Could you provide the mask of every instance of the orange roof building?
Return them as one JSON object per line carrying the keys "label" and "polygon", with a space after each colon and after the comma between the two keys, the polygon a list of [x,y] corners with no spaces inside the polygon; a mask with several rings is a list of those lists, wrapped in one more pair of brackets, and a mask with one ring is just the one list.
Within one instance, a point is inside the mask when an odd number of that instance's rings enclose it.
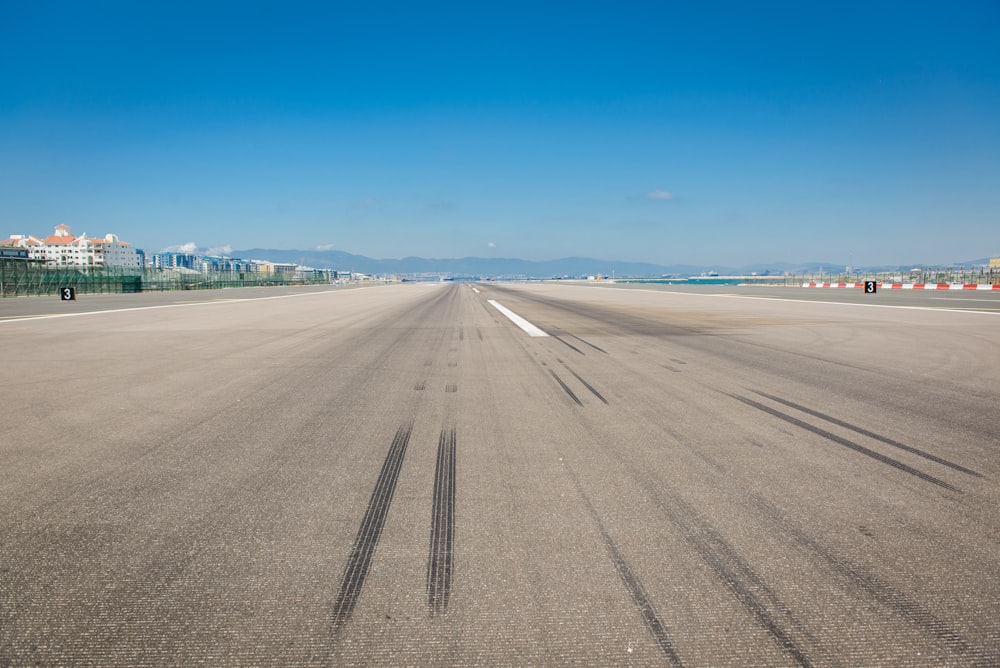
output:
{"label": "orange roof building", "polygon": [[78,237],[73,235],[68,225],[61,224],[56,226],[53,234],[41,239],[26,235],[13,235],[8,239],[0,242],[1,246],[24,248],[29,249],[29,258],[55,265],[86,266],[118,266],[128,268],[141,268],[141,258],[132,245],[120,240],[115,234],[108,234],[102,239],[89,237],[85,234]]}

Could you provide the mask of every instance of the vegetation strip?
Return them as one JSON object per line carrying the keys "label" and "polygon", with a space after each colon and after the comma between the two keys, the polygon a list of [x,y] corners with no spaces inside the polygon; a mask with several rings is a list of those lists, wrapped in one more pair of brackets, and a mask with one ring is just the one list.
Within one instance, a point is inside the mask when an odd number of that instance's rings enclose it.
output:
{"label": "vegetation strip", "polygon": [[727,394],[732,398],[796,426],[821,436],[826,439],[843,446],[926,481],[951,491],[960,492],[958,488],[942,480],[911,467],[903,463],[817,427],[770,407],[747,398],[732,394]]}
{"label": "vegetation strip", "polygon": [[440,433],[434,484],[430,548],[427,571],[427,588],[428,604],[433,614],[444,612],[447,608],[450,595],[453,569],[453,553],[455,513],[456,461],[456,432],[454,428]]}
{"label": "vegetation strip", "polygon": [[393,440],[370,500],[344,572],[340,589],[333,611],[333,622],[335,634],[345,626],[351,615],[359,597],[381,534],[392,499],[412,429],[412,424],[400,426]]}

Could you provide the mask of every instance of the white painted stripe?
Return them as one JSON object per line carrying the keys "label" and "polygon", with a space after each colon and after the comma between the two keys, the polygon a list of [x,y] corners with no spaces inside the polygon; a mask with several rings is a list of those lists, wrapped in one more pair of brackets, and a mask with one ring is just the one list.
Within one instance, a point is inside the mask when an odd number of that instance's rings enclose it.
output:
{"label": "white painted stripe", "polygon": [[[5,317],[0,315],[0,323],[9,322],[23,322],[33,320],[76,317],[81,316],[98,315],[136,311],[229,304],[246,303],[252,302],[293,298],[354,292],[359,290],[374,289],[387,286],[364,286],[366,287],[347,288],[261,297],[233,298],[216,298],[203,301],[180,302],[171,304],[132,307],[82,312],[56,314],[22,315]],[[34,299],[43,297],[30,297]]]}
{"label": "white painted stripe", "polygon": [[491,299],[487,301],[520,328],[533,337],[545,337],[549,336],[548,334],[536,326],[505,307],[495,300]]}
{"label": "white painted stripe", "polygon": [[[630,291],[666,295],[674,295],[686,297],[705,297],[743,299],[752,299],[764,301],[808,303],[836,307],[853,307],[910,310],[916,310],[928,312],[974,314],[1000,316],[1000,311],[974,309],[970,308],[949,308],[933,306],[908,306],[847,302],[836,302],[813,300],[726,294],[711,294],[662,290],[654,290],[643,288],[634,288]],[[605,289],[596,286],[566,285],[567,289],[571,287],[590,290]]]}

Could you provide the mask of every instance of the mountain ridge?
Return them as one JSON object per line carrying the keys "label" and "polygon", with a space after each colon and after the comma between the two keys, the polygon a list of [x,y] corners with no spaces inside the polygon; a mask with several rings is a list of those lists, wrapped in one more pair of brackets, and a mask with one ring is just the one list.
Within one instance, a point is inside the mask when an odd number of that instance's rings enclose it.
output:
{"label": "mountain ridge", "polygon": [[[842,263],[820,262],[790,262],[757,263],[741,266],[682,264],[663,265],[652,263],[606,260],[574,256],[542,261],[513,258],[489,258],[475,257],[453,258],[426,258],[414,256],[379,259],[337,250],[289,250],[255,248],[231,251],[230,257],[300,264],[320,269],[328,269],[377,275],[390,274],[440,274],[462,276],[517,276],[536,277],[601,275],[624,277],[692,276],[707,273],[726,275],[817,273],[823,271],[835,274],[845,269]],[[975,266],[989,264],[989,259],[940,265],[884,265],[863,267],[867,271],[905,271],[918,266],[925,268],[959,266]]]}

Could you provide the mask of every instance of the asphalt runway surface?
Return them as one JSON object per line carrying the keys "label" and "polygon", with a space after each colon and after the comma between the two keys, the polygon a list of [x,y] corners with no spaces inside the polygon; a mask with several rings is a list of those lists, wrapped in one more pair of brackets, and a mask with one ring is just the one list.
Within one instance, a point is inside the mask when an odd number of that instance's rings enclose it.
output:
{"label": "asphalt runway surface", "polygon": [[4,376],[0,449],[0,665],[385,665],[994,666],[1000,662],[1000,296],[989,293],[905,293],[766,288],[449,283],[345,289],[299,288],[201,293],[0,300]]}

